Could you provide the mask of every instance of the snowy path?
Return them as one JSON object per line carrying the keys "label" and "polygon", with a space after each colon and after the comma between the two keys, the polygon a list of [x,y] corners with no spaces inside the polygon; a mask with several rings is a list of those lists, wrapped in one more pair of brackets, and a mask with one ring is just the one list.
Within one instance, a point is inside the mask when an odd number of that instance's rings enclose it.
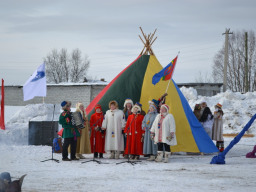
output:
{"label": "snowy path", "polygon": [[[206,155],[202,156],[192,155],[181,155],[177,154],[172,156],[168,164],[143,161],[139,164],[134,165],[126,164],[117,165],[114,163],[123,161],[123,159],[117,160],[110,160],[106,158],[102,161],[110,164],[98,164],[93,162],[81,164],[82,161],[63,162],[57,163],[52,161],[44,162],[39,161],[51,158],[51,148],[47,146],[14,146],[0,145],[0,172],[9,171],[13,177],[19,177],[24,174],[27,174],[24,180],[22,189],[27,192],[44,191],[134,191],[190,191],[248,191],[252,191],[256,190],[256,176],[255,172],[256,168],[256,159],[249,159],[245,158],[245,154],[251,151],[256,142],[255,138],[243,138],[228,154],[226,158],[226,165],[213,165],[209,164],[213,155]],[[54,154],[54,158],[61,160],[61,154]],[[225,138],[226,144],[228,144],[232,138]],[[88,158],[93,155],[87,155]]]}

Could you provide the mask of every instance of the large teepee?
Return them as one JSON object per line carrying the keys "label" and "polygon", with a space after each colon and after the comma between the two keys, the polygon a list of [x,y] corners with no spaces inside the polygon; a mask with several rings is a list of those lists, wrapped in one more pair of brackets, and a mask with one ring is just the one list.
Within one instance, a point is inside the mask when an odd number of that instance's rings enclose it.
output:
{"label": "large teepee", "polygon": [[[119,108],[122,109],[126,98],[130,98],[135,102],[139,101],[142,105],[142,107],[146,112],[149,106],[148,101],[159,98],[165,91],[169,81],[161,81],[155,85],[152,84],[152,78],[154,74],[160,71],[162,67],[155,56],[151,46],[156,39],[154,37],[156,29],[153,34],[145,35],[141,28],[144,40],[140,37],[144,44],[144,47],[140,55],[129,65],[114,78],[95,98],[86,109],[86,113],[90,116],[94,111],[95,104],[101,104],[104,112],[108,109],[108,102],[115,99],[119,104]],[[174,116],[176,124],[176,132],[178,145],[170,148],[173,152],[177,152],[181,151],[186,152],[199,152],[210,153],[218,151],[212,141],[194,115],[188,103],[175,82],[172,79],[167,92],[166,104],[170,106],[170,111]]]}

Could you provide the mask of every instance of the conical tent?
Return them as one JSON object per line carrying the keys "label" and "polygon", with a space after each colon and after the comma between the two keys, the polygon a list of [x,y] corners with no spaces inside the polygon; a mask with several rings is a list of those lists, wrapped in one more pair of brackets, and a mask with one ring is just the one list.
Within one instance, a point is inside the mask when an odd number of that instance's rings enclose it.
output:
{"label": "conical tent", "polygon": [[[104,113],[108,108],[108,102],[115,99],[119,104],[119,108],[122,110],[125,99],[130,98],[135,102],[139,101],[142,105],[142,107],[146,112],[149,106],[148,101],[159,98],[165,91],[169,81],[161,81],[155,85],[152,84],[152,78],[154,74],[160,71],[162,67],[154,55],[140,55],[137,59],[128,66],[113,79],[95,98],[86,109],[86,113],[90,116],[94,111],[95,104],[99,104],[102,106]],[[181,151],[186,152],[202,152],[207,153],[218,152],[218,150],[201,125],[194,115],[187,101],[173,80],[169,84],[168,95],[166,98],[166,104],[170,106],[170,113],[172,113],[175,119],[176,125],[176,133],[178,145],[171,147],[172,152],[177,152]]]}

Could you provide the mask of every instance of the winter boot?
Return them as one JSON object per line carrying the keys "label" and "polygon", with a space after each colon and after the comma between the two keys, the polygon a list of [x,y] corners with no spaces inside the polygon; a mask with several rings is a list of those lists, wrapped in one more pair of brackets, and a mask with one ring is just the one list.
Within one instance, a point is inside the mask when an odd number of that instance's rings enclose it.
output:
{"label": "winter boot", "polygon": [[125,156],[124,154],[124,159],[128,159],[129,157],[130,156],[126,154]]}
{"label": "winter boot", "polygon": [[169,157],[171,154],[171,152],[165,152],[165,154],[164,163],[168,163],[169,159]]}
{"label": "winter boot", "polygon": [[114,159],[115,157],[115,152],[113,151],[111,151],[110,159]]}
{"label": "winter boot", "polygon": [[216,143],[216,146],[219,151],[220,149],[220,144],[218,140]]}
{"label": "winter boot", "polygon": [[157,158],[156,157],[155,155],[150,155],[150,157],[146,160],[149,161],[153,161]]}
{"label": "winter boot", "polygon": [[135,160],[139,160],[140,156],[139,155],[135,155],[135,159],[134,157]]}
{"label": "winter boot", "polygon": [[119,159],[120,155],[120,151],[115,151],[115,159]]}
{"label": "winter boot", "polygon": [[81,159],[85,159],[85,157],[81,154],[77,154],[78,158]]}
{"label": "winter boot", "polygon": [[103,158],[103,153],[99,153],[99,158]]}
{"label": "winter boot", "polygon": [[222,140],[220,143],[220,147],[219,151],[222,152],[224,151],[224,142]]}
{"label": "winter boot", "polygon": [[79,156],[78,152],[77,154],[76,152],[76,158],[79,159],[80,159]]}
{"label": "winter boot", "polygon": [[94,158],[98,158],[98,153],[96,152],[94,152]]}
{"label": "winter boot", "polygon": [[163,158],[163,151],[157,151],[157,158],[154,160],[157,162],[161,162]]}

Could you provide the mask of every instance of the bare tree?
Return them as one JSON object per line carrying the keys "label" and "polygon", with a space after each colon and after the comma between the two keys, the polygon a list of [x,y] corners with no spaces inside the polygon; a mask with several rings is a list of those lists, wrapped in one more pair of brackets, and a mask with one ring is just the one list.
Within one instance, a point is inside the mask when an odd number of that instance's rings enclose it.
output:
{"label": "bare tree", "polygon": [[55,49],[53,49],[52,52],[47,55],[45,59],[44,57],[44,61],[46,65],[46,67],[47,81],[50,82],[58,83],[62,82],[63,78],[63,74],[60,63],[59,58],[59,54],[57,50]]}
{"label": "bare tree", "polygon": [[60,59],[60,64],[63,71],[63,79],[65,82],[69,82],[69,78],[70,74],[69,69],[69,57],[67,51],[67,49],[62,48],[59,55]]}
{"label": "bare tree", "polygon": [[[229,59],[227,69],[227,86],[231,91],[246,92],[246,77],[248,77],[249,87],[249,91],[254,91],[256,87],[256,66],[255,68],[256,60],[256,54],[255,33],[252,31],[249,32],[248,37],[248,70],[246,70],[245,39],[245,31],[241,32],[238,31],[231,36],[229,40]],[[223,82],[224,54],[224,45],[221,50],[215,55],[213,64],[212,69],[212,75],[215,82]]]}
{"label": "bare tree", "polygon": [[59,52],[55,49],[52,50],[44,59],[45,65],[46,63],[47,82],[52,82],[57,84],[63,82],[76,82],[83,81],[87,71],[89,69],[90,61],[89,61],[87,56],[86,55],[83,59],[81,56],[81,51],[78,49],[72,50],[74,51],[70,54],[72,55],[68,54],[67,50],[63,48]]}
{"label": "bare tree", "polygon": [[70,63],[71,71],[71,81],[74,82],[78,82],[83,79],[86,74],[87,71],[89,67],[89,63],[90,63],[86,55],[84,58],[84,60],[81,55],[81,51],[78,49],[74,49],[71,55]]}
{"label": "bare tree", "polygon": [[203,75],[201,71],[199,71],[197,76],[195,78],[195,82],[198,83],[212,83],[212,80],[211,75],[210,77],[206,71]]}

